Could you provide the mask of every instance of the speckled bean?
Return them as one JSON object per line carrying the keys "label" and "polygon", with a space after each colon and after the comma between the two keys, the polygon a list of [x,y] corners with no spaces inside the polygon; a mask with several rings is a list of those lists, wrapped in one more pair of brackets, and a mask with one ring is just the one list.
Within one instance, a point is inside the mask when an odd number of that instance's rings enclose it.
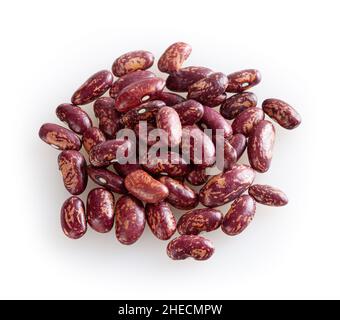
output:
{"label": "speckled bean", "polygon": [[181,260],[186,259],[190,257],[196,260],[206,260],[210,258],[213,254],[215,249],[211,241],[203,237],[196,235],[181,235],[170,242],[167,247],[167,253],[170,258],[174,260]]}
{"label": "speckled bean", "polygon": [[133,83],[129,85],[119,92],[115,101],[115,108],[120,112],[126,112],[136,107],[150,99],[151,95],[152,95],[163,90],[165,83],[163,79],[157,78],[149,78]]}
{"label": "speckled bean", "polygon": [[173,106],[175,105],[183,102],[187,100],[183,97],[177,94],[169,92],[159,91],[161,92],[156,92],[155,94],[151,95],[150,100],[158,100],[162,101],[168,106]]}
{"label": "speckled bean", "polygon": [[75,106],[71,104],[62,104],[57,107],[56,112],[57,117],[62,121],[68,124],[69,128],[76,133],[81,134],[82,134],[88,129],[92,126],[92,122],[90,118],[86,112],[84,110],[77,106]]}
{"label": "speckled bean", "polygon": [[227,139],[225,139],[224,142],[224,169],[227,170],[231,169],[236,163],[237,161],[237,153],[233,146],[231,145]]}
{"label": "speckled bean", "polygon": [[285,102],[281,100],[277,99],[267,99],[262,102],[262,107],[265,113],[270,117],[275,120],[278,124],[284,128],[289,129],[293,129],[300,125],[301,121],[301,117],[295,109]]}
{"label": "speckled bean", "polygon": [[66,236],[72,239],[78,239],[86,233],[87,229],[87,224],[84,204],[82,200],[76,196],[72,196],[65,201],[62,206],[61,211],[61,226],[63,231]]}
{"label": "speckled bean", "polygon": [[206,168],[201,168],[194,166],[194,168],[190,171],[186,177],[186,180],[191,184],[195,186],[199,186],[202,185],[209,179],[209,175],[206,174]]}
{"label": "speckled bean", "polygon": [[192,125],[196,123],[203,117],[204,109],[202,104],[196,101],[191,99],[175,105],[172,107],[175,109],[179,116],[182,125]]}
{"label": "speckled bean", "polygon": [[202,232],[209,232],[215,230],[220,227],[223,217],[222,213],[218,210],[213,209],[209,208],[198,209],[192,210],[182,215],[177,224],[177,229],[180,235],[197,235]]}
{"label": "speckled bean", "polygon": [[[134,127],[134,131],[138,139],[140,145],[142,142],[148,146],[151,146],[155,144],[159,140],[158,136],[150,135],[151,131],[157,129],[153,124],[149,123],[148,122],[145,130],[145,126],[140,123],[139,123]],[[146,129],[146,133],[145,131]]]}
{"label": "speckled bean", "polygon": [[200,191],[199,196],[200,201],[204,206],[211,207],[215,207],[223,205],[239,197],[242,193],[246,191],[252,183],[255,177],[255,173],[253,169],[248,166],[244,165],[236,165],[230,170],[222,173],[218,175],[212,177],[203,187]]}
{"label": "speckled bean", "polygon": [[107,70],[103,70],[98,72],[93,75],[83,84],[79,87],[73,95],[71,99],[72,104],[77,105],[82,105],[87,104],[93,101],[97,98],[104,94],[111,86],[113,81],[113,76],[111,72]]}
{"label": "speckled bean", "polygon": [[149,68],[153,65],[154,57],[152,53],[147,51],[142,50],[132,51],[124,54],[117,58],[114,62],[112,66],[112,73],[118,77],[121,77],[127,74],[134,72],[138,70],[144,70]]}
{"label": "speckled bean", "polygon": [[226,99],[225,102],[221,105],[220,110],[221,115],[225,118],[229,120],[233,119],[243,111],[251,107],[256,107],[257,103],[257,98],[255,94],[251,92],[244,92],[242,93],[236,94]]}
{"label": "speckled bean", "polygon": [[250,107],[240,113],[234,120],[232,124],[232,127],[233,133],[238,134],[236,133],[241,133],[247,137],[249,136],[253,129],[260,121],[264,119],[264,113],[262,109],[260,108],[254,107]]}
{"label": "speckled bean", "polygon": [[170,73],[174,72],[179,70],[184,62],[189,56],[191,54],[192,48],[190,45],[183,42],[176,42],[167,48],[160,58],[158,62],[158,67],[161,72]]}
{"label": "speckled bean", "polygon": [[125,186],[128,191],[134,196],[138,199],[147,203],[157,203],[165,199],[169,194],[169,190],[165,185],[158,181],[153,178],[146,172],[142,170],[137,170],[130,173],[125,179]]}
{"label": "speckled bean", "polygon": [[222,224],[222,228],[223,232],[230,236],[234,236],[240,234],[250,223],[253,219],[256,209],[256,205],[254,200],[248,195],[242,195],[233,202],[230,208],[224,218]]}
{"label": "speckled bean", "polygon": [[128,163],[124,164],[121,164],[117,162],[113,163],[113,166],[116,171],[120,176],[125,177],[132,172],[143,168],[142,167],[140,164],[132,164]]}
{"label": "speckled bean", "polygon": [[288,198],[284,192],[277,188],[268,185],[264,185],[254,184],[249,188],[248,192],[250,196],[254,198],[256,202],[266,205],[271,206],[283,206],[287,204],[288,202]]}
{"label": "speckled bean", "polygon": [[85,150],[89,153],[92,148],[96,145],[107,140],[104,134],[99,128],[95,127],[92,127],[90,128],[84,132],[82,139],[83,147],[84,145]]}
{"label": "speckled bean", "polygon": [[242,134],[235,134],[230,138],[229,142],[234,149],[236,150],[237,155],[237,159],[238,161],[243,154],[246,149],[247,145],[247,138]]}
{"label": "speckled bean", "polygon": [[206,101],[205,105],[209,107],[214,108],[222,104],[226,100],[227,96],[226,94],[222,94],[218,96],[207,101]]}
{"label": "speckled bean", "polygon": [[156,204],[147,204],[145,210],[146,208],[146,216],[148,224],[152,232],[158,239],[163,240],[169,240],[176,231],[176,220],[167,202],[163,201]]}
{"label": "speckled bean", "polygon": [[88,217],[88,222],[91,227],[97,232],[104,233],[108,232],[112,229],[114,222],[114,206],[115,200],[113,194],[109,191],[102,188],[95,188],[89,192],[87,199],[87,206],[86,210]]}
{"label": "speckled bean", "polygon": [[67,191],[74,195],[78,195],[82,193],[85,189],[87,185],[87,180],[86,161],[83,155],[79,151],[71,150],[65,150],[60,153],[58,157],[58,165],[62,175],[65,188],[67,189]]}
{"label": "speckled bean", "polygon": [[244,70],[238,71],[228,75],[228,78],[229,82],[226,90],[227,92],[238,93],[242,92],[258,84],[261,80],[261,75],[259,71],[255,69],[248,69]]}
{"label": "speckled bean", "polygon": [[55,148],[61,150],[80,150],[81,146],[81,141],[75,133],[70,130],[55,124],[47,123],[42,125],[39,131],[39,137],[45,142]]}
{"label": "speckled bean", "polygon": [[145,211],[143,205],[141,201],[129,195],[121,197],[117,202],[115,211],[116,217],[116,222],[115,231],[116,237],[120,243],[126,245],[130,245],[136,242],[141,236],[145,228]]}
{"label": "speckled bean", "polygon": [[265,172],[269,169],[273,155],[273,151],[275,139],[275,129],[272,123],[266,120],[261,120],[255,127],[252,132],[248,140],[248,149],[247,147],[249,162],[254,170],[261,172]]}

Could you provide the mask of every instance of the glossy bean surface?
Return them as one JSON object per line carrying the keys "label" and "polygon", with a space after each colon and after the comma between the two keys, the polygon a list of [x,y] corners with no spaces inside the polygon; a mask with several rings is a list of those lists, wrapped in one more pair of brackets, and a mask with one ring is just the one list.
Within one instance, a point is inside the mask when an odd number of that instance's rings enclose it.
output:
{"label": "glossy bean surface", "polygon": [[248,191],[249,195],[253,197],[254,198],[256,202],[266,205],[271,206],[283,206],[287,204],[288,202],[288,198],[284,192],[277,188],[267,185],[266,185],[255,184],[250,187]]}
{"label": "glossy bean surface", "polygon": [[226,99],[222,105],[221,104],[220,112],[223,117],[229,120],[231,120],[235,118],[240,113],[248,108],[252,107],[256,107],[257,103],[257,98],[255,94],[251,92],[243,92],[234,95]]}
{"label": "glossy bean surface", "polygon": [[162,72],[171,73],[176,71],[179,70],[184,62],[189,56],[191,54],[192,48],[189,44],[182,42],[176,42],[167,48],[160,58],[158,62],[158,69]]}

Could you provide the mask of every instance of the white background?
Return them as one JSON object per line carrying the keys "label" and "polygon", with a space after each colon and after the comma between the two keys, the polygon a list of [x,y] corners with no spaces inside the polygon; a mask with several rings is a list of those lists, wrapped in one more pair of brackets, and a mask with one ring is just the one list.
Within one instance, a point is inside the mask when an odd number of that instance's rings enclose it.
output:
{"label": "white background", "polygon": [[[2,1],[0,7],[1,58],[0,63],[1,121],[0,298],[92,298],[96,299],[173,298],[181,299],[208,298],[226,299],[249,298],[340,298],[340,289],[339,128],[340,107],[339,102],[339,37],[340,25],[338,1],[131,1]],[[73,241],[63,236],[59,224],[60,205],[69,196],[63,187],[56,160],[58,152],[40,141],[37,133],[43,122],[58,122],[54,114],[57,104],[68,101],[74,90],[90,75],[100,69],[109,68],[116,57],[127,51],[138,49],[151,50],[158,58],[166,47],[176,41],[185,41],[192,45],[194,51],[185,65],[203,65],[226,73],[253,67],[261,70],[264,80],[254,91],[261,100],[270,97],[282,98],[297,108],[303,117],[303,124],[292,132],[277,127],[277,141],[271,169],[267,174],[258,176],[256,181],[275,185],[285,190],[290,199],[289,205],[281,208],[258,206],[256,219],[242,235],[231,239],[219,231],[209,234],[216,247],[216,253],[208,262],[170,261],[165,252],[166,242],[157,241],[147,228],[141,239],[134,246],[124,246],[118,243],[112,232],[104,235],[89,231],[81,240]]]}

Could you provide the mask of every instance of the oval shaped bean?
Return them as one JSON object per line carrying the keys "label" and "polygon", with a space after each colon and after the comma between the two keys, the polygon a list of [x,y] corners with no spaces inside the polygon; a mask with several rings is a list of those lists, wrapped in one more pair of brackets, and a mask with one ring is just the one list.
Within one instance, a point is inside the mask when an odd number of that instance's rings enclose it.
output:
{"label": "oval shaped bean", "polygon": [[121,118],[121,122],[127,127],[129,128],[133,128],[141,121],[155,122],[155,119],[158,112],[161,108],[165,106],[165,102],[158,100],[153,100],[142,104],[139,106],[130,110],[124,114],[123,114]]}
{"label": "oval shaped bean", "polygon": [[208,105],[218,97],[223,94],[228,84],[228,79],[226,75],[220,72],[216,72],[218,73],[213,73],[205,78],[202,79],[191,85],[188,90],[188,99],[194,99],[198,101],[203,104]]}
{"label": "oval shaped bean", "polygon": [[92,148],[96,145],[107,140],[104,134],[100,129],[95,127],[92,127],[90,128],[84,132],[82,139],[83,147],[84,145],[85,150],[89,153]]}
{"label": "oval shaped bean", "polygon": [[115,98],[121,90],[125,89],[124,88],[132,83],[138,82],[138,81],[150,78],[153,78],[157,76],[153,73],[153,72],[145,70],[140,70],[133,72],[125,75],[117,79],[112,85],[109,92],[110,97]]}
{"label": "oval shaped bean", "polygon": [[104,187],[110,191],[113,192],[123,194],[127,193],[127,191],[124,184],[124,179],[118,175],[106,169],[98,168],[96,168],[92,166],[88,166],[87,169],[88,174],[93,181],[99,185]]}
{"label": "oval shaped bean", "polygon": [[214,72],[210,68],[191,66],[190,67],[182,68],[175,72],[171,73],[168,77],[166,81],[166,86],[169,90],[177,92],[187,92],[189,87],[196,82],[208,76]]}
{"label": "oval shaped bean", "polygon": [[141,236],[145,228],[145,211],[142,202],[131,196],[127,195],[122,197],[117,201],[116,208],[116,220],[115,233],[117,238],[119,242],[126,245],[130,245],[136,242]]}
{"label": "oval shaped bean", "polygon": [[150,158],[149,156],[146,162],[143,166],[147,171],[154,175],[162,174],[166,174],[171,177],[179,177],[186,176],[189,172],[191,168],[189,164],[178,154],[172,151],[168,151],[165,158],[161,156],[156,158]]}
{"label": "oval shaped bean", "polygon": [[90,118],[86,112],[79,107],[71,104],[62,104],[57,107],[56,112],[57,117],[62,121],[68,124],[69,128],[76,133],[81,134],[82,134],[88,129],[92,126],[92,122]]}
{"label": "oval shaped bean", "polygon": [[182,152],[189,153],[190,159],[192,163],[200,166],[201,168],[211,166],[215,163],[215,147],[212,141],[208,135],[207,135],[195,125],[192,126],[184,126],[182,132],[183,132],[182,136],[182,140],[181,144]]}
{"label": "oval shaped bean", "polygon": [[229,139],[232,136],[233,132],[232,128],[228,122],[223,118],[219,112],[209,107],[205,106],[204,107],[204,113],[202,118],[200,121],[200,126],[204,129],[209,128],[207,129],[212,129],[212,133],[214,137],[216,134],[216,130],[218,129],[223,130],[225,139]]}
{"label": "oval shaped bean", "polygon": [[167,141],[161,138],[162,143],[166,146],[174,147],[180,144],[182,135],[182,127],[180,119],[177,113],[173,108],[165,106],[161,108],[157,114],[156,118],[157,128],[164,130],[167,134]]}
{"label": "oval shaped bean", "polygon": [[44,123],[41,127],[39,131],[39,137],[45,142],[55,148],[61,150],[80,150],[81,146],[81,141],[75,133],[70,130],[60,126],[56,124],[48,123]]}
{"label": "oval shaped bean", "polygon": [[255,107],[250,107],[252,108],[248,108],[240,113],[235,119],[232,124],[232,129],[234,133],[241,133],[247,137],[248,136],[249,136],[253,129],[260,121],[264,119],[264,113],[262,109]]}
{"label": "oval shaped bean", "polygon": [[196,260],[206,260],[210,258],[213,254],[215,249],[211,241],[203,237],[196,235],[181,235],[170,242],[167,247],[167,253],[170,258],[174,260],[182,260],[190,257]]}
{"label": "oval shaped bean", "polygon": [[285,102],[281,100],[277,99],[267,99],[262,102],[262,107],[265,113],[270,117],[275,120],[278,124],[284,128],[289,129],[293,129],[300,125],[301,121],[301,117],[295,109]]}
{"label": "oval shaped bean", "polygon": [[116,162],[112,164],[114,165],[113,166],[116,171],[120,176],[125,177],[132,172],[138,170],[142,170],[142,166],[139,164],[125,163],[127,164],[121,164],[117,162]]}
{"label": "oval shaped bean", "polygon": [[255,69],[248,69],[244,70],[238,71],[228,75],[228,79],[229,81],[228,85],[226,89],[227,92],[238,93],[242,92],[258,84],[261,80],[261,75],[259,71]]}
{"label": "oval shaped bean", "polygon": [[87,226],[85,210],[84,204],[82,200],[76,196],[72,196],[65,201],[62,206],[61,211],[61,224],[64,234],[68,237],[72,239],[78,239],[84,235],[87,230]]}
{"label": "oval shaped bean", "polygon": [[224,169],[227,170],[231,169],[236,163],[237,161],[237,152],[229,142],[226,138],[224,141]]}
{"label": "oval shaped bean", "polygon": [[186,177],[186,180],[191,184],[195,186],[199,186],[204,184],[209,178],[209,175],[206,174],[206,168],[201,168],[194,166],[194,167],[189,173]]}
{"label": "oval shaped bean", "polygon": [[179,116],[182,126],[187,125],[192,125],[196,123],[202,118],[204,113],[204,109],[202,104],[194,100],[187,100],[183,102],[172,106],[175,109]]}
{"label": "oval shaped bean", "polygon": [[141,50],[133,51],[124,54],[117,58],[114,62],[112,66],[112,70],[113,74],[119,77],[123,76],[132,72],[139,70],[144,70],[149,68],[153,65],[154,57],[152,53],[147,51]]}
{"label": "oval shaped bean", "polygon": [[247,139],[243,134],[237,133],[239,134],[235,134],[230,138],[229,142],[231,146],[235,149],[237,156],[237,160],[241,159],[240,158],[243,154],[246,149],[247,145]]}
{"label": "oval shaped bean", "polygon": [[118,130],[121,129],[120,117],[120,113],[114,109],[114,100],[109,97],[101,97],[96,100],[93,106],[95,115],[99,120],[99,127],[102,132],[110,139],[114,138]]}
{"label": "oval shaped bean", "polygon": [[63,179],[64,185],[68,192],[74,195],[78,195],[82,193],[85,189],[87,185],[88,178],[87,177],[86,165],[86,161],[83,155],[79,151],[71,150],[65,150],[60,153],[58,157],[58,165],[62,175]]}
{"label": "oval shaped bean", "polygon": [[134,196],[138,199],[147,203],[157,203],[165,199],[169,194],[169,190],[165,185],[151,177],[149,174],[142,170],[137,170],[130,173],[125,179],[125,186],[128,191]]}
{"label": "oval shaped bean", "polygon": [[156,204],[146,204],[146,216],[148,224],[152,232],[158,239],[163,240],[169,240],[176,231],[176,220],[168,204],[164,201]]}
{"label": "oval shaped bean", "polygon": [[199,202],[198,198],[198,194],[188,186],[183,183],[183,182],[173,179],[169,177],[164,176],[160,178],[160,182],[168,188],[169,192],[168,196],[166,200],[173,206],[178,209],[184,210],[188,210],[193,209],[197,206]]}
{"label": "oval shaped bean", "polygon": [[183,42],[176,42],[167,48],[160,58],[158,62],[158,68],[161,72],[170,73],[179,70],[184,62],[189,56],[191,54],[192,48],[190,45]]}
{"label": "oval shaped bean", "polygon": [[113,81],[113,76],[111,72],[107,70],[103,70],[98,72],[93,75],[83,84],[79,87],[73,95],[71,99],[72,104],[77,105],[82,105],[87,104],[93,101],[97,98],[104,94],[111,86]]}
{"label": "oval shaped bean", "polygon": [[209,208],[198,209],[192,210],[182,215],[178,222],[177,227],[178,232],[182,235],[197,235],[203,231],[208,232],[215,230],[220,227],[223,217],[222,213],[218,210],[213,209]]}
{"label": "oval shaped bean", "polygon": [[233,202],[231,206],[223,220],[222,225],[222,231],[228,235],[233,236],[240,234],[250,223],[253,219],[256,209],[256,205],[254,200],[248,195],[242,195]]}
{"label": "oval shaped bean", "polygon": [[222,94],[218,96],[214,98],[213,98],[205,103],[205,105],[209,107],[214,108],[220,105],[225,101],[227,97],[226,94]]}
{"label": "oval shaped bean", "polygon": [[173,106],[175,105],[183,102],[187,100],[183,97],[177,94],[169,92],[159,91],[161,92],[156,92],[155,94],[151,95],[150,100],[158,100],[163,101],[166,105],[167,106]]}
{"label": "oval shaped bean", "polygon": [[200,191],[199,196],[200,201],[204,206],[209,207],[215,207],[223,205],[239,197],[242,193],[246,191],[252,183],[255,177],[255,173],[253,169],[248,166],[244,165],[237,165],[230,170],[222,173],[218,175],[212,177],[203,187]]}
{"label": "oval shaped bean", "polygon": [[89,192],[87,199],[87,207],[86,209],[88,217],[88,222],[92,229],[96,231],[101,233],[105,233],[109,232],[112,228],[114,223],[114,202],[115,202],[113,194],[109,191],[102,188],[95,188]]}
{"label": "oval shaped bean", "polygon": [[115,108],[120,112],[126,112],[136,107],[150,99],[151,95],[152,95],[163,90],[165,83],[163,79],[157,78],[149,78],[151,79],[146,79],[133,83],[129,85],[119,92],[115,101]]}
{"label": "oval shaped bean", "polygon": [[271,206],[283,206],[287,204],[288,202],[288,198],[284,192],[277,188],[268,185],[264,185],[254,184],[249,188],[248,192],[250,196],[254,198],[256,202],[266,205]]}
{"label": "oval shaped bean", "polygon": [[118,160],[117,154],[119,150],[123,156],[127,157],[131,150],[132,146],[131,142],[127,140],[121,139],[117,139],[115,140],[109,140],[101,143],[93,147],[90,151],[89,156],[89,160],[92,165],[96,167],[108,166],[109,164]]}
{"label": "oval shaped bean", "polygon": [[221,115],[225,118],[229,120],[233,119],[240,114],[240,113],[248,108],[252,107],[256,107],[257,103],[257,98],[255,94],[251,92],[244,92],[242,93],[236,94],[226,99],[224,103],[221,105],[220,110]]}
{"label": "oval shaped bean", "polygon": [[253,169],[260,172],[265,172],[269,169],[273,155],[273,151],[275,139],[275,129],[272,123],[266,120],[261,120],[255,127],[252,132],[248,140],[248,149],[247,147],[249,162]]}

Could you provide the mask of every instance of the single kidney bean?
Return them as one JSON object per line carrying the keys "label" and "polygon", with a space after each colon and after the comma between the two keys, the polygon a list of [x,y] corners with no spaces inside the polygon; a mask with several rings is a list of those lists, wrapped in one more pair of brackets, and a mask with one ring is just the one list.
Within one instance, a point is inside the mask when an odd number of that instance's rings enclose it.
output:
{"label": "single kidney bean", "polygon": [[89,153],[92,148],[96,145],[107,140],[104,134],[100,129],[95,127],[91,127],[85,131],[82,138],[82,142],[85,149],[88,153]]}
{"label": "single kidney bean", "polygon": [[202,104],[194,100],[187,100],[183,102],[172,106],[175,109],[179,116],[182,125],[192,125],[196,123],[202,118],[204,113],[204,109]]}
{"label": "single kidney bean", "polygon": [[62,104],[57,107],[56,112],[57,117],[62,121],[67,123],[70,129],[74,131],[75,133],[82,134],[88,129],[92,126],[92,122],[90,118],[86,112],[79,107],[71,104]]}
{"label": "single kidney bean", "polygon": [[102,188],[95,188],[89,192],[87,199],[87,207],[86,209],[88,217],[88,222],[91,227],[96,231],[102,233],[108,232],[112,229],[114,222],[114,206],[115,200],[113,194],[109,191]]}
{"label": "single kidney bean", "polygon": [[205,168],[201,168],[194,166],[194,168],[190,171],[186,177],[186,180],[191,184],[195,186],[199,186],[204,184],[209,178],[209,175],[206,174],[206,170]]}
{"label": "single kidney bean", "polygon": [[79,151],[71,150],[64,150],[59,154],[58,159],[58,165],[62,175],[65,188],[73,195],[78,195],[82,193],[85,189],[87,185],[87,180],[86,161],[83,155]]}
{"label": "single kidney bean", "polygon": [[183,131],[181,147],[186,151],[189,151],[190,159],[194,165],[195,163],[202,168],[205,167],[212,166],[215,161],[215,147],[210,137],[207,135],[195,125],[190,126],[184,126],[182,131]]}
{"label": "single kidney bean", "polygon": [[211,108],[212,108],[216,107],[220,105],[226,100],[227,96],[226,94],[222,94],[216,97],[211,99],[205,103],[205,105]]}
{"label": "single kidney bean", "polygon": [[146,204],[146,216],[148,224],[152,232],[158,239],[163,240],[169,240],[176,231],[176,220],[167,202],[163,201],[156,204]]}
{"label": "single kidney bean", "polygon": [[110,139],[114,138],[118,130],[121,129],[120,117],[120,113],[114,109],[114,100],[109,97],[101,97],[96,100],[93,106],[95,115],[99,120],[99,127],[102,132]]}
{"label": "single kidney bean", "polygon": [[56,124],[48,123],[44,123],[41,127],[39,131],[39,137],[45,142],[55,148],[61,150],[80,150],[81,146],[81,141],[75,133],[70,130]]}
{"label": "single kidney bean", "polygon": [[126,112],[136,107],[150,99],[151,95],[155,94],[155,93],[163,90],[165,83],[163,79],[157,78],[149,78],[133,83],[129,85],[119,92],[115,101],[115,108],[120,112]]}
{"label": "single kidney bean", "polygon": [[264,185],[254,184],[248,190],[249,195],[254,198],[256,202],[266,205],[271,206],[283,206],[287,204],[288,203],[288,199],[285,193],[279,189],[268,185]]}
{"label": "single kidney bean", "polygon": [[93,75],[83,84],[76,91],[73,95],[71,99],[72,104],[77,105],[82,105],[87,104],[93,101],[97,98],[104,94],[111,86],[113,81],[113,76],[111,72],[107,70],[103,70],[98,72]]}
{"label": "single kidney bean", "polygon": [[154,175],[162,174],[166,174],[172,177],[182,177],[187,175],[191,169],[189,164],[178,154],[170,150],[166,155],[166,157],[159,157],[150,159],[148,156],[147,163],[143,164],[143,166],[147,171]]}
{"label": "single kidney bean", "polygon": [[255,127],[252,132],[248,140],[248,149],[247,147],[249,162],[253,169],[260,172],[265,172],[269,169],[271,162],[273,154],[273,150],[275,139],[275,129],[272,123],[266,120],[261,120]]}
{"label": "single kidney bean", "polygon": [[183,210],[188,210],[193,209],[197,206],[199,202],[198,198],[198,194],[188,186],[182,182],[169,177],[164,176],[160,178],[160,182],[166,186],[169,190],[169,194],[166,200],[174,207]]}
{"label": "single kidney bean", "polygon": [[246,136],[249,136],[253,129],[260,121],[264,119],[264,113],[262,109],[260,108],[254,107],[250,107],[240,113],[235,119],[232,124],[232,129],[234,133],[241,133]]}
{"label": "single kidney bean", "polygon": [[68,237],[72,239],[77,239],[81,237],[86,233],[87,229],[87,224],[85,210],[83,201],[79,198],[75,196],[72,196],[65,201],[62,206],[61,211],[61,224],[64,234]]}
{"label": "single kidney bean", "polygon": [[167,106],[173,106],[175,105],[183,102],[187,100],[183,97],[177,94],[169,92],[159,91],[161,92],[156,92],[155,94],[151,95],[150,100],[158,100],[163,101],[166,105]]}
{"label": "single kidney bean", "polygon": [[158,62],[158,68],[161,72],[170,73],[174,72],[179,70],[184,62],[189,56],[191,54],[192,48],[190,45],[183,42],[176,42],[167,48],[165,52],[163,53]]}
{"label": "single kidney bean", "polygon": [[117,202],[115,212],[116,210],[116,223],[115,230],[116,236],[119,242],[126,245],[130,245],[134,243],[139,239],[143,232],[145,228],[145,211],[142,202],[135,198],[129,195],[121,197]]}
{"label": "single kidney bean", "polygon": [[265,113],[270,117],[275,120],[278,124],[284,128],[289,129],[293,129],[300,125],[301,121],[301,117],[295,109],[285,102],[281,100],[277,99],[267,99],[262,102],[262,107]]}
{"label": "single kidney bean", "polygon": [[132,83],[138,82],[138,81],[150,78],[153,78],[157,76],[153,73],[153,72],[145,70],[139,70],[134,72],[125,75],[117,79],[112,85],[110,89],[109,93],[112,98],[116,98],[119,92]]}
{"label": "single kidney bean", "polygon": [[108,166],[111,163],[117,161],[117,154],[118,150],[122,150],[120,151],[124,153],[125,158],[129,153],[131,151],[132,145],[130,141],[122,139],[116,139],[114,140],[109,140],[98,144],[91,149],[89,155],[89,160],[92,165],[96,167]]}
{"label": "single kidney bean", "polygon": [[117,162],[116,162],[112,164],[114,165],[113,166],[116,171],[120,176],[125,177],[132,172],[137,170],[141,170],[142,168],[143,167],[139,164],[129,164],[131,163],[121,164]]}
{"label": "single kidney bean", "polygon": [[192,210],[182,215],[177,224],[177,228],[178,232],[182,235],[197,235],[203,231],[208,232],[215,230],[220,227],[223,217],[222,213],[218,210],[213,209],[209,208],[198,209]]}
{"label": "single kidney bean", "polygon": [[167,247],[167,253],[170,258],[174,260],[181,260],[185,259],[189,257],[193,258],[196,260],[206,260],[210,258],[213,254],[215,249],[211,241],[203,237],[196,235],[181,235],[170,242]]}
{"label": "single kidney bean", "polygon": [[236,94],[226,99],[220,108],[220,112],[223,117],[229,120],[233,119],[237,116],[243,111],[247,109],[247,108],[256,107],[257,103],[257,98],[255,94],[250,92],[244,92],[242,93]]}
{"label": "single kidney bean", "polygon": [[212,129],[212,133],[214,137],[216,134],[216,130],[218,129],[223,130],[224,134],[224,138],[229,139],[232,135],[233,133],[232,128],[228,122],[222,117],[220,113],[210,107],[204,106],[204,113],[202,118],[200,121],[200,126],[204,129],[209,128],[207,129]]}
{"label": "single kidney bean", "polygon": [[252,183],[255,177],[255,173],[253,169],[248,166],[244,165],[236,165],[230,170],[222,173],[218,175],[212,177],[203,187],[200,191],[199,196],[200,201],[204,206],[209,207],[215,207],[223,205],[239,197],[242,193],[246,191]]}
{"label": "single kidney bean", "polygon": [[142,170],[137,170],[130,173],[125,179],[125,186],[128,191],[138,199],[147,203],[157,203],[165,199],[169,194],[169,190],[165,185],[151,177],[149,174]]}
{"label": "single kidney bean", "polygon": [[112,71],[115,76],[120,77],[138,70],[144,70],[149,68],[153,65],[154,57],[152,53],[147,51],[141,50],[137,50],[139,51],[134,51],[126,53],[122,55],[114,61],[112,67]]}
{"label": "single kidney bean", "polygon": [[228,79],[229,81],[228,85],[226,89],[227,92],[238,93],[242,92],[258,84],[261,80],[261,75],[259,71],[255,69],[248,69],[244,70],[238,71],[228,75]]}
{"label": "single kidney bean", "polygon": [[196,82],[208,76],[214,72],[210,68],[191,66],[189,67],[183,68],[170,74],[166,81],[166,86],[169,90],[177,92],[187,92],[189,87]]}
{"label": "single kidney bean", "polygon": [[100,168],[96,168],[92,166],[88,166],[87,169],[88,174],[93,181],[101,186],[105,187],[107,189],[112,192],[123,194],[127,193],[127,191],[124,184],[124,179],[118,175],[106,169]]}
{"label": "single kidney bean", "polygon": [[190,86],[188,90],[188,99],[194,99],[198,101],[203,104],[208,105],[218,97],[223,94],[228,84],[228,79],[226,75],[220,72],[216,72],[218,73],[213,73],[205,78],[201,79]]}
{"label": "single kidney bean", "polygon": [[230,145],[234,148],[237,154],[237,159],[238,161],[246,149],[247,145],[247,139],[243,134],[237,133],[232,136],[229,141]]}
{"label": "single kidney bean", "polygon": [[233,146],[231,145],[227,139],[225,139],[224,142],[224,169],[227,170],[231,169],[236,163],[237,161],[237,153]]}
{"label": "single kidney bean", "polygon": [[156,122],[158,128],[164,130],[167,134],[167,141],[162,141],[162,136],[161,139],[162,143],[167,146],[174,147],[180,144],[182,135],[182,127],[180,119],[178,113],[173,108],[165,106],[161,108],[158,112],[156,116]]}
{"label": "single kidney bean", "polygon": [[140,105],[140,106],[134,108],[123,114],[121,118],[121,122],[127,127],[129,128],[133,128],[141,121],[155,122],[155,118],[158,112],[161,108],[165,106],[165,102],[158,100],[152,100],[154,101],[149,101]]}
{"label": "single kidney bean", "polygon": [[248,195],[242,195],[233,202],[231,206],[223,220],[222,225],[222,231],[228,235],[233,236],[240,234],[250,223],[253,219],[256,209],[256,205],[254,200]]}

